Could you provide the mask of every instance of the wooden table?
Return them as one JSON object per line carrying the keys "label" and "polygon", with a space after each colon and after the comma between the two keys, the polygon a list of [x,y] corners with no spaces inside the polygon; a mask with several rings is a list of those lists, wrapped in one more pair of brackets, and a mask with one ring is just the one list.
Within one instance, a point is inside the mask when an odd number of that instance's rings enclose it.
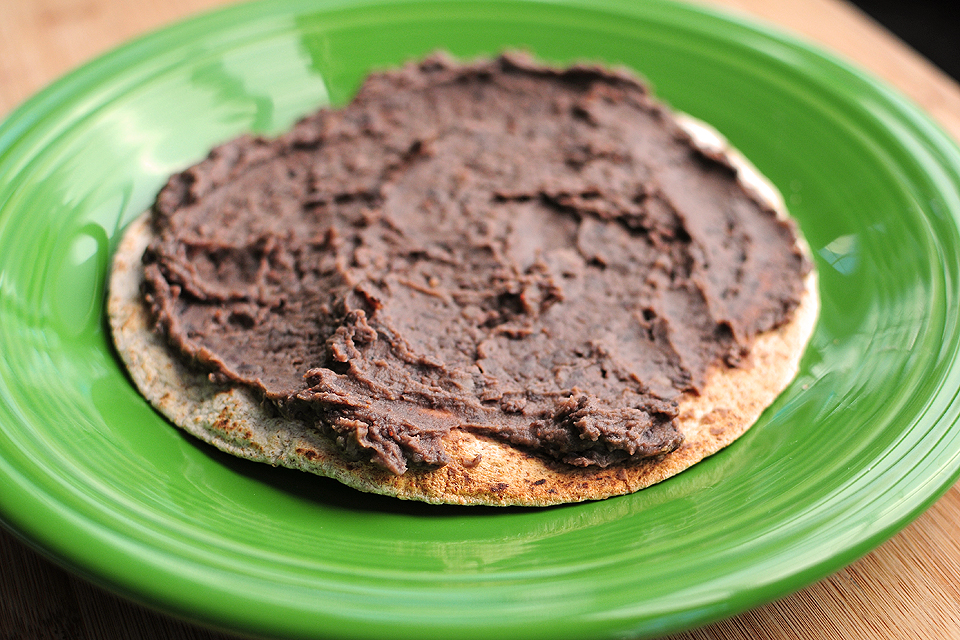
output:
{"label": "wooden table", "polygon": [[[678,639],[765,639],[826,640],[960,638],[960,488],[958,484],[914,523],[871,554],[834,575],[787,598],[736,617],[672,638]],[[230,0],[0,0],[0,116],[5,115],[30,95],[79,64],[135,36],[188,15],[224,4]],[[0,530],[0,639],[61,638],[80,640],[162,639],[221,640],[233,637],[187,624],[126,601],[56,567],[5,531]],[[948,131],[960,141],[960,87],[857,10],[838,0],[699,0],[777,24],[843,56],[889,82],[928,111]]]}

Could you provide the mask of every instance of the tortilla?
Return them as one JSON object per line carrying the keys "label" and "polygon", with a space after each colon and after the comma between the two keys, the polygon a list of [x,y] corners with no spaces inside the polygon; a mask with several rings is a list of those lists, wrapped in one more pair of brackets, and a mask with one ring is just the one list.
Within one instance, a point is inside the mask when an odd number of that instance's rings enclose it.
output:
{"label": "tortilla", "polygon": [[[715,365],[709,370],[700,394],[687,393],[680,398],[677,423],[684,440],[677,450],[661,456],[605,467],[575,467],[530,453],[499,440],[454,428],[442,442],[450,463],[440,467],[410,469],[400,476],[372,463],[345,459],[334,442],[301,421],[281,417],[270,403],[263,404],[251,389],[214,384],[207,374],[186,367],[156,330],[141,293],[144,251],[153,238],[148,212],[128,226],[115,255],[109,282],[108,315],[115,345],[135,385],[149,402],[176,426],[225,452],[246,459],[332,477],[358,490],[431,503],[541,506],[606,498],[631,493],[676,475],[740,438],[796,376],[802,355],[816,323],[819,306],[815,271],[809,271],[799,306],[786,324],[758,336],[738,366]],[[691,118],[678,115],[677,120],[706,154],[722,157],[737,169],[738,179],[761,199],[786,217],[780,194],[735,150],[717,132]],[[801,238],[797,240],[801,250],[810,255]]]}

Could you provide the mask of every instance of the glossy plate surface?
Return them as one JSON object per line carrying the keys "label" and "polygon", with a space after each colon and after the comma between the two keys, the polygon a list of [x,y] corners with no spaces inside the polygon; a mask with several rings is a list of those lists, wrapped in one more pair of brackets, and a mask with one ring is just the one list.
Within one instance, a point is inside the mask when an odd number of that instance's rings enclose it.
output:
{"label": "glossy plate surface", "polygon": [[[0,514],[7,525],[60,562],[107,586],[168,611],[226,628],[276,636],[359,638],[608,638],[653,635],[705,623],[786,594],[850,562],[896,532],[944,491],[960,471],[960,433],[957,429],[960,151],[927,117],[876,81],[778,32],[664,1],[345,2],[294,0],[238,6],[178,25],[130,44],[72,73],[18,109],[0,128]],[[332,481],[228,458],[188,438],[159,418],[130,385],[110,346],[102,312],[108,261],[121,229],[149,204],[168,174],[202,157],[210,146],[241,132],[277,133],[319,103],[344,103],[366,72],[444,47],[461,57],[495,52],[521,46],[550,61],[588,59],[628,65],[644,74],[667,102],[716,126],[780,187],[815,252],[824,308],[798,378],[745,438],[674,479],[632,496],[550,509],[436,508],[355,493]]]}

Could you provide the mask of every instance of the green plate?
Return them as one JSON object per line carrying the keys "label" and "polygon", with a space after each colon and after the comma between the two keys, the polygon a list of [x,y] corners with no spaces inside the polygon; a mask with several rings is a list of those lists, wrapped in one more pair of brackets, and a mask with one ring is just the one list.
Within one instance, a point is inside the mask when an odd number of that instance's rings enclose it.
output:
{"label": "green plate", "polygon": [[[472,2],[293,0],[242,5],[177,25],[132,43],[70,74],[22,106],[0,128],[0,509],[5,524],[61,563],[116,591],[174,614],[236,631],[285,637],[391,638],[613,638],[654,635],[705,623],[787,594],[849,563],[895,533],[945,491],[960,472],[958,337],[960,151],[924,114],[875,80],[779,32],[702,10],[658,0]],[[818,260],[822,316],[797,379],[741,441],[681,475],[636,495],[546,510],[433,507],[356,493],[328,480],[229,458],[181,434],[154,413],[128,382],[104,329],[104,284],[110,256],[122,228],[148,205],[168,174],[200,158],[211,145],[244,131],[276,133],[319,103],[346,101],[366,72],[444,47],[461,56],[494,53],[505,47],[523,47],[552,62],[588,58],[639,69],[669,103],[717,126],[782,189]]]}

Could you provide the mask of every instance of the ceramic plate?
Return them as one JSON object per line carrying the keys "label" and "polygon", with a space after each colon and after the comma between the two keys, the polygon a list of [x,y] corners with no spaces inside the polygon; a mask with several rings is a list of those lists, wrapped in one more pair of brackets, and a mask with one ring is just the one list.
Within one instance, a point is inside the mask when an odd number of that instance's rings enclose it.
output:
{"label": "ceramic plate", "polygon": [[[785,595],[847,564],[896,532],[941,494],[959,474],[960,432],[957,428],[960,151],[926,116],[875,80],[777,31],[665,1],[593,0],[476,2],[283,0],[238,6],[180,24],[132,43],[70,74],[22,106],[0,128],[0,511],[5,524],[68,567],[114,590],[172,613],[236,631],[277,636],[357,638],[613,638],[654,635],[698,625]],[[103,315],[105,275],[119,233],[152,199],[167,175],[202,157],[209,147],[241,132],[277,133],[318,104],[346,102],[366,72],[443,48],[463,57],[495,53],[506,47],[523,47],[550,61],[594,60],[634,67],[672,105],[717,126],[779,186],[814,250],[820,275],[823,313],[797,379],[743,439],[689,471],[637,495],[546,510],[432,507],[356,493],[328,480],[229,458],[191,440],[159,417],[133,389],[110,346]]]}

